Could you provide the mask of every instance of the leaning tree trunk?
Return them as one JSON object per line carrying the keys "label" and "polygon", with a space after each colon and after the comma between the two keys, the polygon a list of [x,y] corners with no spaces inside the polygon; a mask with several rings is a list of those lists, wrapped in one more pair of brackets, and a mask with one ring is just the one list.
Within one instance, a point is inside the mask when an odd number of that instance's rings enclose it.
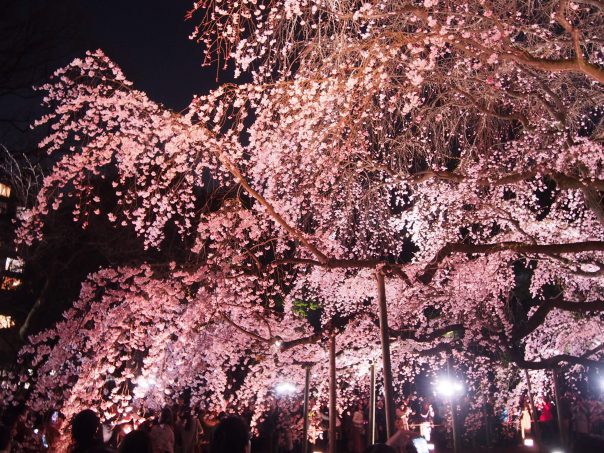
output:
{"label": "leaning tree trunk", "polygon": [[44,285],[37,298],[36,301],[29,311],[27,315],[25,320],[19,329],[19,335],[21,340],[25,342],[30,331],[32,322],[37,314],[41,307],[45,305],[47,299],[47,295],[50,287],[51,281],[51,277],[50,275],[46,277]]}
{"label": "leaning tree trunk", "polygon": [[336,420],[337,416],[336,411],[336,337],[334,333],[331,333],[329,341],[329,423],[328,446],[328,453],[336,453]]}
{"label": "leaning tree trunk", "polygon": [[388,438],[394,434],[395,430],[395,413],[390,352],[389,341],[389,330],[387,316],[387,310],[385,286],[385,277],[383,271],[377,267],[376,272],[378,295],[380,327],[382,351],[383,370],[384,392],[387,436]]}

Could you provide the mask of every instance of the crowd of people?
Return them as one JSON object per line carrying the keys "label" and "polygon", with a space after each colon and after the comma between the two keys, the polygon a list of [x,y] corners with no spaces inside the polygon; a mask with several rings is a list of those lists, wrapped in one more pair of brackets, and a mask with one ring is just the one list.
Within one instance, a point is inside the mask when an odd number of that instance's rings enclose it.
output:
{"label": "crowd of people", "polygon": [[[225,415],[212,426],[210,441],[200,450],[195,434],[202,433],[202,426],[192,417],[187,417],[179,424],[174,422],[171,409],[166,406],[155,420],[149,419],[135,429],[125,430],[123,426],[116,426],[113,434],[108,437],[97,413],[89,408],[74,415],[69,425],[70,439],[69,453],[194,453],[198,451],[205,451],[212,453],[251,453],[251,436],[248,422],[242,417],[234,415]],[[389,439],[363,448],[364,453],[429,453],[424,439],[414,432],[400,429]],[[0,424],[0,453],[8,453],[20,451],[19,446],[12,450],[12,431]],[[48,445],[45,440],[46,447],[53,451],[54,447]]]}
{"label": "crowd of people", "polygon": [[[138,422],[114,423],[111,427],[101,424],[99,416],[90,409],[78,413],[68,425],[60,413],[55,412],[41,420],[33,421],[22,415],[9,430],[0,424],[0,453],[9,453],[11,444],[20,446],[13,451],[56,451],[61,432],[68,428],[71,435],[71,453],[136,452],[149,453],[219,453],[223,451],[236,452],[219,446],[240,439],[237,443],[251,443],[248,425],[249,414],[243,414],[242,418],[213,413],[193,414],[187,405],[178,403],[157,412],[147,411]],[[495,407],[492,401],[483,406],[483,434],[477,445],[501,444],[507,434],[508,440],[518,441],[539,436],[544,444],[560,442],[576,451],[588,451],[599,433],[604,435],[604,406],[600,400],[586,400],[575,394],[567,393],[559,399],[560,408],[556,408],[552,397],[540,397],[535,400],[536,414],[527,397],[518,408]],[[413,396],[400,402],[396,408],[396,437],[386,439],[386,415],[383,401],[377,401],[375,411],[375,432],[371,436],[368,401],[361,398],[337,416],[336,442],[338,451],[355,453],[390,451],[386,448],[423,453],[431,442],[439,449],[450,447],[450,419],[446,418],[447,407],[441,403]],[[256,451],[265,451],[271,453],[293,453],[301,450],[301,440],[295,436],[294,420],[301,416],[302,407],[295,407],[291,413],[277,405],[257,427],[261,440],[255,442]],[[329,439],[329,416],[327,407],[323,406],[317,412],[310,414],[311,422],[318,422],[318,435],[313,449],[326,450]],[[457,420],[461,432],[470,402],[466,399],[459,400]],[[467,437],[462,441],[476,447],[476,433],[473,439]],[[29,449],[22,449],[32,438],[39,446],[29,444]],[[372,442],[377,443],[368,449]]]}
{"label": "crowd of people", "polygon": [[534,437],[538,435],[545,444],[560,444],[568,446],[574,451],[587,451],[590,445],[596,443],[601,439],[604,443],[604,404],[601,400],[583,398],[580,394],[567,392],[558,399],[559,407],[556,407],[555,400],[549,395],[538,397],[535,402],[535,414],[533,414],[528,400],[523,402],[522,407],[514,419],[501,418],[503,423],[512,424],[519,430],[522,440],[530,436]]}

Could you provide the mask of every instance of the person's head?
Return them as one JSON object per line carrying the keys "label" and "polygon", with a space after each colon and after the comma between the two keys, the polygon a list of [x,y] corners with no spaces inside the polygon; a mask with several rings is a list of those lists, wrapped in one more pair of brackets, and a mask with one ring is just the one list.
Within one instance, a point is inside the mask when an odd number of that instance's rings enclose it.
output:
{"label": "person's head", "polygon": [[211,453],[250,453],[250,438],[249,429],[246,422],[242,418],[235,416],[230,416],[221,420],[214,432],[211,444]]}
{"label": "person's head", "polygon": [[364,453],[396,453],[396,450],[392,447],[389,446],[385,444],[373,444],[365,449]]}
{"label": "person's head", "polygon": [[11,435],[11,430],[10,426],[5,426],[7,425],[0,424],[0,450],[5,451],[10,451]]}
{"label": "person's head", "polygon": [[72,438],[77,446],[86,446],[94,444],[98,439],[100,424],[99,418],[95,412],[89,409],[85,409],[74,416],[71,423]]}
{"label": "person's head", "polygon": [[160,425],[161,424],[169,425],[173,424],[173,417],[171,409],[168,407],[164,407],[161,412],[159,420]]}
{"label": "person's head", "polygon": [[152,446],[150,437],[147,432],[138,430],[134,430],[127,434],[122,441],[119,446],[118,453],[152,453]]}
{"label": "person's head", "polygon": [[186,409],[181,410],[179,416],[181,423],[183,423],[186,429],[190,429],[194,421],[194,417],[190,409],[186,407]]}

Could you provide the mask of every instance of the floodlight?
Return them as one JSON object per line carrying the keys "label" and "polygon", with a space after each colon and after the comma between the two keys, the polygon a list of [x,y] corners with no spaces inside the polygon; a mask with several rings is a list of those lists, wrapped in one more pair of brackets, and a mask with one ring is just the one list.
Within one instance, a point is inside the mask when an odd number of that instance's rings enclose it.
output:
{"label": "floodlight", "polygon": [[275,390],[278,394],[285,395],[294,393],[296,390],[296,386],[288,382],[283,382],[276,385]]}
{"label": "floodlight", "polygon": [[525,440],[524,438],[524,446],[529,447],[533,447],[534,445],[534,440],[530,438],[526,438]]}
{"label": "floodlight", "polygon": [[435,382],[436,392],[439,394],[446,397],[453,397],[451,396],[462,394],[464,389],[463,385],[457,381],[453,381],[449,379],[442,379]]}
{"label": "floodlight", "polygon": [[139,387],[143,389],[148,389],[153,385],[156,383],[156,379],[152,376],[147,377],[141,376],[138,379],[138,387]]}

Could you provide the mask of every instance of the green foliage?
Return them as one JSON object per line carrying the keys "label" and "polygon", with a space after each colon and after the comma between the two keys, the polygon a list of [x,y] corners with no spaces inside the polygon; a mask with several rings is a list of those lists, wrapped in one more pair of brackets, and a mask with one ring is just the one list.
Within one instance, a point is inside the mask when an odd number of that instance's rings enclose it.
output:
{"label": "green foliage", "polygon": [[318,310],[321,308],[320,304],[314,300],[309,300],[295,299],[293,309],[295,314],[301,317],[307,317],[310,312]]}

